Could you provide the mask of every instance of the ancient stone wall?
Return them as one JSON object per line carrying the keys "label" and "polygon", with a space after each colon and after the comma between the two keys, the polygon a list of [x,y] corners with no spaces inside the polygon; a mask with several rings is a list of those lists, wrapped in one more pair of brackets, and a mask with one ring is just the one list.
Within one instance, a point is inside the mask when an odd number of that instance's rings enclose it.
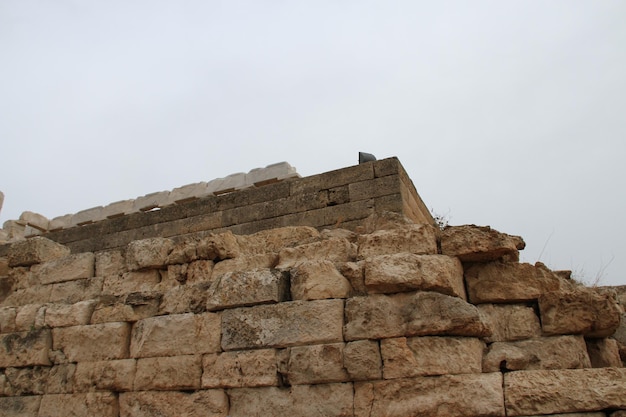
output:
{"label": "ancient stone wall", "polygon": [[394,212],[375,211],[344,229],[340,223],[331,228],[290,225],[241,234],[229,230],[182,233],[172,237],[149,237],[111,248],[76,251],[42,236],[16,241],[0,257],[0,416],[93,416],[97,417],[190,416],[248,417],[253,416],[529,416],[550,415],[620,417],[626,416],[626,329],[623,319],[626,288],[586,288],[571,280],[565,272],[519,262],[518,251],[524,247],[523,239],[480,226],[449,227],[441,231],[428,222],[416,222],[400,210]]}

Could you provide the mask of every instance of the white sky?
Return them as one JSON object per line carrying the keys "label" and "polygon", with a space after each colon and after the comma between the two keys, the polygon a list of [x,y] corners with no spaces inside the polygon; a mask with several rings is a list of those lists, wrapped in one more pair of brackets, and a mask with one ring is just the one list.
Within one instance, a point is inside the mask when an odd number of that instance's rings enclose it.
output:
{"label": "white sky", "polygon": [[400,158],[427,206],[450,219],[450,223],[489,225],[503,232],[521,235],[528,242],[521,261],[534,263],[538,259],[554,269],[572,269],[589,284],[600,273],[602,285],[626,285],[626,195],[626,2],[622,1],[341,1],[174,1],[2,0],[0,4],[0,190],[6,194],[0,221],[18,218],[22,211],[33,211],[52,217],[288,160],[303,177],[356,164],[358,151]]}

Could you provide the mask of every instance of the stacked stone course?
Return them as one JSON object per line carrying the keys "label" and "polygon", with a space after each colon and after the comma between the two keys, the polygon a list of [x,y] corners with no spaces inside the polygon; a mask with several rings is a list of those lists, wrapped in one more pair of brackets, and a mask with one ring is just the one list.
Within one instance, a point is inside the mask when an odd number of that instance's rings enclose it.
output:
{"label": "stacked stone course", "polygon": [[0,259],[0,416],[90,416],[101,417],[184,416],[435,416],[531,416],[550,415],[620,417],[626,414],[625,328],[623,319],[626,288],[586,288],[538,263],[534,265],[519,262],[518,251],[525,246],[521,238],[500,233],[487,227],[461,226],[439,230],[429,222],[417,222],[403,214],[379,211],[345,229],[286,226],[238,235],[229,230],[136,240],[120,247],[73,253],[65,246],[41,236],[14,242]]}

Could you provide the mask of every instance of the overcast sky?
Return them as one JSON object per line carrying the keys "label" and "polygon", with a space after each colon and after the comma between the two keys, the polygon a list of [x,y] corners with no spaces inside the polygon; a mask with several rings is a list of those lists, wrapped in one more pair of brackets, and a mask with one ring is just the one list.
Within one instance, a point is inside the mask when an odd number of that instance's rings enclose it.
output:
{"label": "overcast sky", "polygon": [[357,151],[400,158],[426,205],[455,224],[489,225],[503,232],[523,236],[527,244],[521,261],[533,263],[539,260],[554,269],[570,269],[589,284],[599,275],[601,285],[626,285],[626,1],[507,1],[175,1],[1,0],[0,11],[0,190],[6,194],[0,222],[18,218],[22,211],[35,211],[50,218],[110,203],[287,160],[303,177],[357,164]]}

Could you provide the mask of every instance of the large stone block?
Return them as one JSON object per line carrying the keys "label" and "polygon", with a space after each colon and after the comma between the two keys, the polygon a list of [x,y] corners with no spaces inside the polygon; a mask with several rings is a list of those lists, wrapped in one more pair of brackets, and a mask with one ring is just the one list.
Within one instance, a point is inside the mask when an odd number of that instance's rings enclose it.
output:
{"label": "large stone block", "polygon": [[418,337],[408,338],[402,337],[381,340],[381,354],[383,361],[383,374],[385,379],[405,378],[409,377],[454,374],[478,373],[482,371],[482,360],[484,344],[481,340],[474,338],[442,337]]}
{"label": "large stone block", "polygon": [[590,412],[611,409],[626,409],[626,368],[599,368],[593,369],[518,371],[504,374],[504,387],[507,416],[515,416],[583,412]]}
{"label": "large stone block", "polygon": [[346,344],[343,354],[344,365],[351,381],[357,381],[382,379],[382,363],[379,345],[378,341],[366,340],[358,340]]}
{"label": "large stone block", "polygon": [[6,413],[6,417],[33,417],[38,416],[38,412],[40,408],[41,396],[17,396],[13,397],[0,397],[0,410]]}
{"label": "large stone block", "polygon": [[24,332],[44,327],[45,321],[45,313],[46,307],[39,304],[28,304],[17,308],[17,312],[15,320],[15,325],[17,332]]}
{"label": "large stone block", "polygon": [[336,298],[347,298],[350,294],[351,290],[351,286],[348,280],[340,273],[332,262],[324,260],[319,260],[315,261],[305,261],[300,263],[291,270],[291,296],[293,300],[310,300]]}
{"label": "large stone block", "polygon": [[401,379],[373,382],[355,383],[354,417],[395,417],[418,416],[466,417],[487,416],[500,417],[505,415],[503,400],[502,374],[498,373],[486,374],[447,375],[435,377],[425,377]]}
{"label": "large stone block", "polygon": [[155,392],[151,391],[120,393],[119,398],[119,417],[178,417],[182,416],[189,417],[226,417],[229,413],[229,399],[223,390],[202,390],[193,392],[183,392],[173,391]]}
{"label": "large stone block", "polygon": [[489,226],[483,227],[472,225],[465,225],[461,226],[450,226],[441,231],[441,253],[445,255],[454,256],[458,257],[462,262],[485,262],[497,260],[506,257],[513,259],[517,259],[519,255],[518,250],[524,249],[525,244],[521,237],[504,234],[490,228]]}
{"label": "large stone block", "polygon": [[0,310],[0,333],[11,333],[16,332],[16,319],[17,311],[16,307],[2,307]]}
{"label": "large stone block", "polygon": [[204,237],[197,242],[196,249],[198,259],[212,260],[216,262],[228,259],[232,259],[240,256],[241,252],[237,239],[233,233],[229,231],[221,233],[214,234]]}
{"label": "large stone block", "polygon": [[32,270],[41,284],[50,284],[94,277],[94,272],[95,258],[93,253],[81,253],[50,261],[32,267]]}
{"label": "large stone block", "polygon": [[90,278],[53,284],[48,286],[50,291],[48,301],[52,303],[69,303],[71,304],[86,300],[96,299],[101,295],[103,286],[104,279],[100,276],[95,278]]}
{"label": "large stone block", "polygon": [[342,342],[332,344],[301,346],[289,348],[289,357],[287,365],[286,380],[292,385],[314,384],[338,382],[345,382],[349,380],[349,376],[344,366],[343,356],[344,346]]}
{"label": "large stone block", "polygon": [[129,293],[154,291],[167,286],[167,283],[162,280],[163,275],[157,270],[147,270],[143,271],[137,271],[125,273],[121,275],[111,275],[104,277],[102,292],[107,295],[124,296]]}
{"label": "large stone block", "polygon": [[157,237],[158,238],[152,238],[134,241],[128,244],[126,251],[126,266],[129,271],[135,271],[143,269],[155,269],[164,268],[167,264],[168,257],[174,246],[174,242],[170,239]]}
{"label": "large stone block", "polygon": [[90,324],[92,314],[97,303],[97,300],[88,300],[72,304],[53,304],[46,307],[45,312],[45,324],[49,327],[64,327]]}
{"label": "large stone block", "polygon": [[315,301],[300,301],[286,302],[273,305],[265,305],[225,310],[222,314],[222,348],[227,351],[231,350],[270,347],[286,347],[299,345],[342,342],[343,300],[317,300]]}
{"label": "large stone block", "polygon": [[86,416],[95,417],[118,417],[118,403],[116,394],[105,392],[92,392],[94,393],[45,395],[42,398],[38,416],[43,417],[82,417]]}
{"label": "large stone block", "polygon": [[70,221],[70,225],[71,227],[87,225],[99,221],[103,220],[107,217],[104,214],[102,206],[98,206],[92,208],[80,211],[72,215]]}
{"label": "large stone block", "polygon": [[200,383],[202,372],[202,360],[200,355],[187,355],[183,356],[176,356],[152,358],[142,358],[137,360],[136,376],[134,382],[134,390],[138,391],[161,390],[187,390],[200,388]]}
{"label": "large stone block", "polygon": [[9,267],[22,266],[28,266],[64,257],[70,254],[70,249],[65,246],[43,237],[35,237],[14,242],[9,248],[7,256]]}
{"label": "large stone block", "polygon": [[166,206],[170,204],[169,191],[162,191],[158,192],[152,193],[139,197],[134,200],[133,211],[140,211],[142,212],[149,211],[155,208],[161,208]]}
{"label": "large stone block", "polygon": [[129,391],[133,390],[133,382],[135,378],[136,370],[136,359],[122,359],[120,360],[112,360],[93,362],[81,362],[76,365],[76,370],[74,378],[77,392],[102,391]]}
{"label": "large stone block", "polygon": [[206,311],[206,305],[211,282],[200,282],[198,283],[175,286],[164,293],[160,304],[158,307],[158,313],[151,315],[174,314],[180,314],[192,312],[199,313]]}
{"label": "large stone block", "polygon": [[587,339],[586,341],[588,354],[591,361],[591,366],[595,368],[610,367],[623,367],[620,357],[618,342],[614,339],[608,338],[603,338],[601,339]]}
{"label": "large stone block", "polygon": [[267,252],[276,253],[285,248],[296,246],[312,239],[319,238],[320,234],[314,227],[306,226],[287,226],[267,230],[263,230],[250,235],[237,235],[236,238],[242,253],[248,256],[258,254],[269,253]]}
{"label": "large stone block", "polygon": [[340,238],[331,238],[326,240],[300,245],[293,248],[286,248],[280,251],[279,256],[279,263],[275,268],[282,269],[289,269],[304,261],[323,260],[327,260],[336,263],[348,262],[356,259],[356,246],[346,239]]}
{"label": "large stone block", "polygon": [[228,273],[222,275],[214,276],[208,292],[206,308],[210,311],[236,307],[249,306],[257,304],[277,303],[288,299],[288,275],[278,270],[267,268],[247,271]]}
{"label": "large stone block", "polygon": [[277,386],[279,382],[278,380],[276,351],[273,349],[262,349],[258,350],[226,352],[219,354],[204,354],[203,361],[202,388],[222,388],[245,387]]}
{"label": "large stone block", "polygon": [[441,255],[419,255],[407,253],[397,253],[397,254],[377,256],[366,259],[364,263],[365,285],[369,293],[393,293],[419,290],[426,291],[434,291],[466,299],[463,277],[463,267],[457,258]]}
{"label": "large stone block", "polygon": [[465,276],[469,301],[475,304],[484,303],[498,303],[505,302],[509,303],[531,301],[535,301],[544,293],[559,290],[563,285],[560,278],[541,264],[536,265],[513,263],[491,262],[484,264],[474,264],[465,271]]}
{"label": "large stone block", "polygon": [[565,334],[583,334],[588,337],[607,337],[612,335],[619,327],[621,316],[621,310],[613,294],[606,292],[601,292],[588,288],[581,287],[574,290],[549,292],[542,294],[539,298],[539,307],[543,332],[550,335]]}
{"label": "large stone block", "polygon": [[102,277],[112,275],[118,275],[126,272],[124,256],[121,250],[118,249],[114,250],[95,252],[95,276]]}
{"label": "large stone block", "polygon": [[118,297],[112,296],[105,296],[101,297],[93,312],[91,319],[92,324],[111,322],[123,322],[121,321],[135,322],[150,317],[157,316],[162,296],[159,292],[135,292],[127,295]]}
{"label": "large stone block", "polygon": [[344,336],[346,340],[371,339],[376,339],[407,336],[448,335],[482,337],[489,335],[490,333],[476,307],[459,298],[432,292],[418,292],[416,293],[403,293],[392,295],[374,295],[366,297],[356,297],[346,300],[345,315],[346,320]]}
{"label": "large stone block", "polygon": [[403,252],[417,254],[437,254],[437,241],[435,227],[425,224],[408,224],[404,226],[389,230],[378,230],[373,233],[359,236],[358,241],[358,259],[364,259],[375,256],[399,253]]}
{"label": "large stone block", "polygon": [[37,229],[40,231],[47,231],[49,228],[49,220],[44,216],[40,214],[28,211],[26,211],[21,213],[19,220],[24,223]]}
{"label": "large stone block", "polygon": [[108,218],[115,218],[120,217],[133,212],[134,210],[135,200],[124,200],[111,203],[103,207],[102,212],[103,217]]}
{"label": "large stone block", "polygon": [[166,316],[161,316],[144,319],[134,324],[132,332],[130,350],[131,356],[136,358],[189,355],[207,353],[215,353],[220,351],[220,316],[215,313],[207,313],[195,315],[191,313]]}
{"label": "large stone block", "polygon": [[124,359],[128,357],[129,347],[130,325],[124,322],[120,323],[107,323],[90,325],[76,326],[52,329],[53,349],[62,351],[66,358],[71,362],[90,362],[115,359]]}
{"label": "large stone block", "polygon": [[46,393],[47,386],[51,368],[49,367],[35,366],[37,367],[15,368],[7,368],[3,371],[6,378],[6,386],[4,390],[4,395],[11,396],[41,395]]}
{"label": "large stone block", "polygon": [[505,304],[501,305],[487,304],[482,304],[477,306],[479,309],[492,333],[485,341],[490,342],[512,341],[532,338],[541,336],[541,325],[533,307],[525,304]]}
{"label": "large stone block", "polygon": [[0,368],[11,367],[19,367],[43,365],[50,365],[50,361],[48,355],[52,342],[51,334],[49,329],[37,329],[28,332],[14,333],[0,335]]}
{"label": "large stone block", "polygon": [[236,417],[289,415],[301,417],[353,417],[353,391],[352,384],[340,384],[299,385],[284,389],[274,387],[258,388],[242,388],[232,389],[228,391],[230,399],[230,409],[229,416]]}

